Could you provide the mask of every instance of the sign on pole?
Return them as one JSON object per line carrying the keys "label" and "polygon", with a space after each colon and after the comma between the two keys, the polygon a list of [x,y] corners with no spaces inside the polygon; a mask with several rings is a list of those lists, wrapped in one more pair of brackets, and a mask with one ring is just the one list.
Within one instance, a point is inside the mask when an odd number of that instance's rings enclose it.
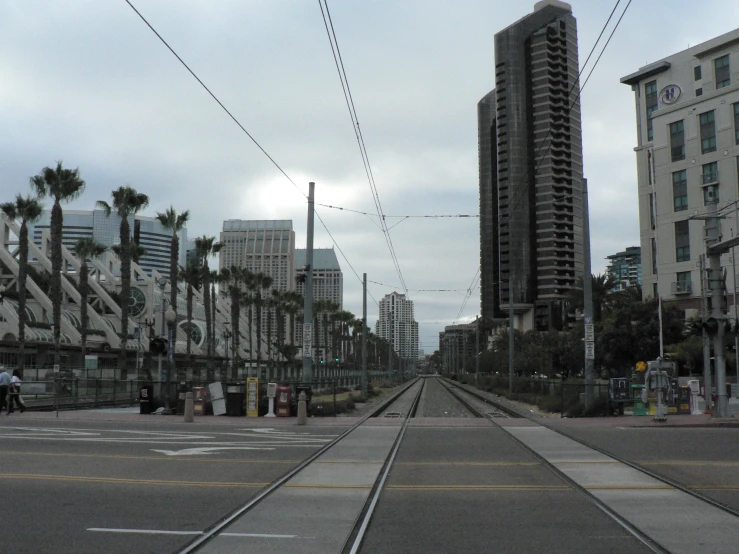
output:
{"label": "sign on pole", "polygon": [[312,323],[303,323],[303,344],[302,348],[303,352],[302,354],[303,358],[312,358],[312,349],[313,351],[312,342],[313,334]]}
{"label": "sign on pole", "polygon": [[586,323],[584,326],[585,334],[585,341],[588,342],[594,342],[594,324],[590,323]]}
{"label": "sign on pole", "polygon": [[585,359],[588,359],[593,360],[594,358],[594,342],[585,342]]}

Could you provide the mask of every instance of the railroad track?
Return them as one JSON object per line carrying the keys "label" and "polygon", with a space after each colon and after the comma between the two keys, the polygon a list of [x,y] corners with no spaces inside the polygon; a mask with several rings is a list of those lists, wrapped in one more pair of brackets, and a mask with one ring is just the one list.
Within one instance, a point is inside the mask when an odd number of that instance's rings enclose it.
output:
{"label": "railroad track", "polygon": [[[354,503],[357,515],[353,524],[341,529],[339,523],[333,526],[332,537],[322,537],[322,544],[330,543],[339,552],[358,552],[389,473],[410,421],[414,416],[424,384],[424,380],[416,379],[363,417],[354,425],[262,491],[248,502],[221,519],[197,538],[180,550],[178,554],[187,554],[203,551],[219,551],[219,541],[228,541],[230,537],[246,535],[230,531],[233,527],[238,527],[245,518],[261,510],[279,517],[280,494],[289,495],[296,490],[311,488],[315,490],[367,490],[366,498],[360,504]],[[328,460],[334,450],[346,447],[341,455],[354,453],[361,458],[367,454],[356,447],[348,448],[348,444],[371,424],[371,419],[402,420],[400,428],[383,426],[375,429],[390,430],[383,435],[395,435],[382,462],[371,486],[350,486],[328,485],[317,482],[310,483],[311,475],[321,474],[320,463],[331,463],[339,466],[339,462]],[[372,463],[360,459],[348,461],[351,465]],[[300,550],[307,553],[311,550]],[[250,537],[257,536],[253,532]],[[372,448],[377,448],[374,442]]]}

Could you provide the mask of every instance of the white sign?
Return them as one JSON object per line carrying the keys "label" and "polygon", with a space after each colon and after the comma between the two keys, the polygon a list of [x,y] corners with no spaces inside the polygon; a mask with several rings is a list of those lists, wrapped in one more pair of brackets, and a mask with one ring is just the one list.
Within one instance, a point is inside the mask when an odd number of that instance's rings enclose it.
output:
{"label": "white sign", "polygon": [[303,340],[302,353],[304,358],[311,358],[313,349],[312,342],[313,334],[312,323],[303,323]]}
{"label": "white sign", "polygon": [[588,359],[593,360],[594,358],[594,342],[585,342],[585,359]]}
{"label": "white sign", "polygon": [[672,104],[678,101],[681,96],[682,92],[681,87],[676,84],[669,84],[662,89],[659,94],[659,99],[662,103],[667,105]]}
{"label": "white sign", "polygon": [[594,340],[594,324],[590,323],[588,323],[584,325],[585,335],[585,341],[588,342],[593,342]]}

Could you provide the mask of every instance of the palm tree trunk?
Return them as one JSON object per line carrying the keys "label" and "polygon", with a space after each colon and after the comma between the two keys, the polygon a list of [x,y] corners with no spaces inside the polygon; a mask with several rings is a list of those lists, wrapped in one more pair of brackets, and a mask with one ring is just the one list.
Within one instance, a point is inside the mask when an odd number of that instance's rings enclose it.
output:
{"label": "palm tree trunk", "polygon": [[[179,238],[175,231],[173,232],[171,241],[170,250],[170,305],[175,312],[178,312],[177,299],[177,293],[178,291],[177,282],[179,251]],[[172,358],[169,362],[168,381],[171,383],[176,373],[175,351],[176,345],[176,330],[177,320],[168,324],[169,328],[169,335],[172,341],[171,349],[172,353]]]}
{"label": "palm tree trunk", "polygon": [[50,229],[51,235],[51,260],[52,264],[51,287],[54,333],[54,364],[59,365],[61,360],[60,343],[61,311],[61,271],[62,261],[61,246],[63,219],[63,214],[61,206],[59,202],[55,201],[51,213]]}
{"label": "palm tree trunk", "polygon": [[127,217],[122,217],[120,226],[121,264],[121,290],[120,297],[121,319],[120,332],[121,340],[118,363],[119,368],[123,371],[126,367],[128,330],[129,298],[130,294],[131,266],[130,235],[130,228]]}
{"label": "palm tree trunk", "polygon": [[186,298],[187,306],[187,313],[188,331],[186,341],[186,352],[188,363],[190,363],[191,349],[191,336],[192,322],[193,300],[193,287],[189,282],[187,285],[187,300]]}
{"label": "palm tree trunk", "polygon": [[88,284],[88,269],[86,260],[81,260],[81,265],[79,277],[79,284],[81,300],[80,304],[81,336],[81,353],[83,364],[85,364],[85,360],[87,341],[87,331],[89,323],[88,310],[87,312]]}
{"label": "palm tree trunk", "polygon": [[19,345],[18,356],[18,369],[23,372],[25,359],[25,325],[26,315],[25,311],[26,299],[27,264],[28,264],[28,229],[25,221],[23,221],[20,228],[19,247],[18,291],[18,341]]}
{"label": "palm tree trunk", "polygon": [[211,365],[211,357],[212,353],[211,348],[211,325],[210,294],[210,280],[209,269],[207,259],[205,259],[202,268],[203,300],[206,322],[206,351],[208,371],[210,371]]}
{"label": "palm tree trunk", "polygon": [[257,344],[257,366],[258,376],[261,377],[261,356],[261,345],[262,341],[261,328],[261,293],[258,288],[256,298],[256,322]]}
{"label": "palm tree trunk", "polygon": [[232,355],[231,378],[236,380],[236,361],[235,359],[236,355],[239,330],[238,305],[237,296],[233,295],[231,299],[231,312],[232,344],[231,342],[232,350]]}
{"label": "palm tree trunk", "polygon": [[251,364],[254,358],[253,351],[253,307],[250,302],[248,311],[249,329],[249,348],[250,358],[249,363]]}

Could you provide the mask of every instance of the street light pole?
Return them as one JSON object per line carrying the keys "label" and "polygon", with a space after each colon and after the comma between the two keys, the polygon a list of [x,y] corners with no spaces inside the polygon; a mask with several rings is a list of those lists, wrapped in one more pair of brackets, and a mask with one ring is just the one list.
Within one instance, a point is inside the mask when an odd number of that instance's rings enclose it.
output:
{"label": "street light pole", "polygon": [[168,352],[168,367],[166,383],[167,386],[165,398],[166,404],[166,408],[169,410],[171,406],[171,385],[174,372],[175,333],[174,332],[174,327],[177,317],[176,311],[170,306],[166,311],[165,316],[169,329]]}

